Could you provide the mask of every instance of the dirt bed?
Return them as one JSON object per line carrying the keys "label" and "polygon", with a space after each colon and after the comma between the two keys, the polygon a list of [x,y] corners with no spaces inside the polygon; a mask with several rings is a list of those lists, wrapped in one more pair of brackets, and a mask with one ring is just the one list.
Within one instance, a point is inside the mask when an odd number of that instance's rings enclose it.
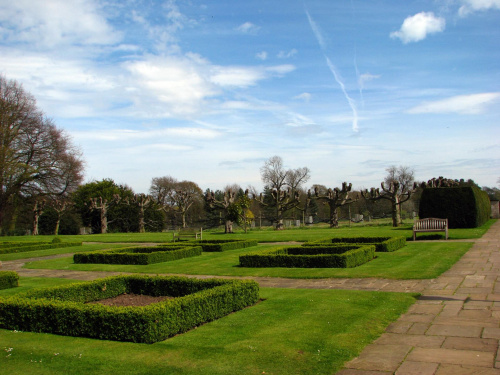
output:
{"label": "dirt bed", "polygon": [[110,306],[146,306],[150,304],[159,302],[167,299],[171,299],[174,297],[165,296],[153,297],[153,296],[134,294],[133,293],[127,294],[126,293],[121,295],[114,297],[97,301],[89,302],[91,304],[100,304]]}

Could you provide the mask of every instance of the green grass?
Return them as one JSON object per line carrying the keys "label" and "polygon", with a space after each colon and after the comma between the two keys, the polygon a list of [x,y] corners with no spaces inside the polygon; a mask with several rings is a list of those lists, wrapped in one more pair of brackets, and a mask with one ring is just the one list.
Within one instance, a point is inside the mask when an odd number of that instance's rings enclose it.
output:
{"label": "green grass", "polygon": [[386,253],[376,253],[377,258],[363,265],[348,269],[324,268],[249,268],[239,267],[239,255],[261,249],[269,249],[274,245],[261,245],[244,249],[233,250],[220,253],[208,253],[204,252],[201,256],[173,261],[142,266],[136,265],[78,264],[73,263],[72,257],[44,260],[28,263],[24,267],[34,269],[56,269],[86,271],[118,271],[160,274],[165,273],[200,275],[281,277],[290,278],[328,278],[332,277],[341,278],[376,277],[394,279],[426,279],[436,277],[448,269],[471,247],[473,243],[463,242],[454,243],[449,242],[409,242],[405,247],[394,252]]}
{"label": "green grass", "polygon": [[[237,229],[234,234],[224,234],[222,229],[204,230],[203,239],[244,239],[255,240],[259,242],[308,241],[330,236],[334,237],[353,236],[405,236],[412,239],[412,222],[408,219],[403,227],[393,228],[386,220],[350,225],[344,223],[338,228],[330,228],[321,224],[303,228],[294,227],[281,231],[277,231],[269,227],[251,230],[245,233],[241,229]],[[64,241],[99,242],[168,242],[172,240],[172,231],[163,233],[115,233],[103,234],[58,236]],[[479,228],[455,229],[449,229],[449,239],[457,239],[480,238],[496,220],[490,220]],[[0,241],[51,241],[55,236],[29,236],[9,237],[0,237]],[[433,237],[444,238],[444,234],[437,232]],[[417,234],[417,238],[424,238],[426,234]]]}
{"label": "green grass", "polygon": [[[414,302],[414,296],[409,294],[334,290],[288,289],[263,288],[260,295],[264,300],[256,305],[199,327],[184,334],[150,345],[96,340],[35,333],[0,330],[0,367],[5,374],[89,374],[129,373],[140,374],[276,374],[331,374],[341,369],[344,363],[359,354],[364,347],[375,339]],[[39,286],[42,281],[46,286],[52,282],[59,284],[72,282],[68,280],[21,278],[19,289]],[[11,291],[0,291],[0,298]]]}

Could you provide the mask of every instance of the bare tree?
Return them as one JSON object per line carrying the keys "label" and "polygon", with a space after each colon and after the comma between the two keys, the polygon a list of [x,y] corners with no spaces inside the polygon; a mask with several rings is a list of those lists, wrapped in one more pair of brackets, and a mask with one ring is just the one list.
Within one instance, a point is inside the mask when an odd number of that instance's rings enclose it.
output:
{"label": "bare tree", "polygon": [[75,189],[83,178],[83,163],[80,152],[72,145],[69,138],[59,129],[37,108],[35,99],[16,82],[0,76],[0,228],[4,223],[6,209],[16,196],[27,197],[50,194],[61,195]]}
{"label": "bare tree", "polygon": [[32,235],[35,236],[39,234],[39,219],[40,217],[43,213],[45,209],[46,203],[45,199],[35,199],[35,201],[33,209],[33,220]]}
{"label": "bare tree", "polygon": [[212,191],[208,191],[205,195],[205,201],[211,208],[215,208],[223,211],[225,220],[225,233],[233,233],[233,218],[230,216],[229,211],[230,207],[235,203],[236,197],[236,193],[230,188],[226,188],[223,194],[222,199],[217,199],[215,193]]}
{"label": "bare tree", "polygon": [[345,182],[342,183],[342,189],[337,188],[337,187],[333,189],[329,188],[326,192],[321,192],[319,187],[317,186],[314,187],[314,196],[309,189],[308,194],[309,198],[314,198],[324,202],[324,203],[329,205],[330,213],[329,223],[331,228],[336,228],[339,226],[338,219],[338,208],[339,208],[345,205],[351,204],[357,201],[360,197],[353,198],[348,195],[351,190],[352,186],[351,182],[349,185]]}
{"label": "bare tree", "polygon": [[65,211],[67,211],[69,207],[70,207],[74,204],[68,198],[63,196],[64,197],[58,197],[50,201],[50,205],[54,210],[56,213],[56,223],[54,233],[57,237],[59,231],[60,223],[62,217]]}
{"label": "bare tree", "polygon": [[372,188],[368,193],[368,190],[362,191],[363,198],[374,201],[381,199],[385,199],[391,202],[391,206],[393,227],[398,227],[401,223],[401,204],[409,200],[416,187],[414,183],[414,171],[408,167],[397,167],[393,166],[386,169],[388,173],[384,182],[381,183],[382,192],[378,189]]}
{"label": "bare tree", "polygon": [[90,207],[92,210],[96,210],[100,212],[101,233],[103,234],[107,233],[108,225],[108,221],[107,217],[108,211],[111,205],[116,203],[120,200],[120,196],[117,194],[115,194],[112,199],[107,199],[102,197],[102,196],[90,198]]}
{"label": "bare tree", "polygon": [[299,188],[310,179],[310,173],[307,167],[286,170],[283,165],[283,161],[281,157],[277,156],[272,156],[261,168],[261,178],[264,183],[271,191],[272,200],[268,203],[264,202],[264,198],[261,193],[258,200],[261,205],[265,205],[275,208],[275,213],[276,229],[280,230],[284,229],[283,220],[283,216],[286,211],[298,207],[300,203],[300,197]]}

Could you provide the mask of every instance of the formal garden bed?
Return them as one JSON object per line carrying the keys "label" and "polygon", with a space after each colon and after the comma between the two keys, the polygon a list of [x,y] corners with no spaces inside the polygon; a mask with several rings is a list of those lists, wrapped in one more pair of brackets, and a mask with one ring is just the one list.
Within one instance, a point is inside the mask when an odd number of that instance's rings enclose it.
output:
{"label": "formal garden bed", "polygon": [[320,244],[307,246],[289,247],[273,248],[269,250],[247,254],[239,257],[241,267],[267,267],[308,268],[350,268],[358,266],[375,258],[375,246],[367,244],[363,245],[355,244],[340,244],[336,245]]}
{"label": "formal garden bed", "polygon": [[338,237],[321,239],[305,243],[303,246],[316,246],[319,244],[341,244],[345,243],[354,244],[371,244],[375,245],[376,252],[390,252],[398,250],[406,245],[406,237],[402,236],[392,237],[361,237],[358,236],[354,237]]}
{"label": "formal garden bed", "polygon": [[28,252],[40,250],[48,250],[67,247],[82,246],[82,242],[63,242],[57,238],[56,238],[50,242],[18,242],[14,241],[6,242],[0,242],[0,254],[18,253],[23,252]]}
{"label": "formal garden bed", "polygon": [[193,243],[186,243],[182,244],[168,244],[153,246],[129,247],[107,250],[103,250],[77,253],[73,255],[73,262],[79,264],[97,263],[104,264],[144,265],[170,261],[201,255],[203,250],[201,246]]}
{"label": "formal garden bed", "polygon": [[240,249],[250,247],[257,246],[258,242],[255,240],[237,240],[231,239],[233,240],[208,240],[190,241],[195,244],[199,244],[202,247],[204,252],[221,252],[223,251]]}
{"label": "formal garden bed", "polygon": [[[219,318],[254,304],[259,300],[259,288],[256,282],[248,280],[222,279],[211,278],[202,280],[184,277],[135,276],[111,277],[88,282],[50,288],[36,289],[10,297],[0,299],[0,327],[11,330],[52,333],[67,336],[86,337],[109,340],[153,343],[187,331],[199,325]],[[164,300],[143,306],[110,306],[92,302],[118,297],[126,293],[154,297],[171,297]]]}
{"label": "formal garden bed", "polygon": [[3,289],[14,288],[18,286],[19,278],[18,274],[16,272],[12,271],[0,271],[0,290]]}

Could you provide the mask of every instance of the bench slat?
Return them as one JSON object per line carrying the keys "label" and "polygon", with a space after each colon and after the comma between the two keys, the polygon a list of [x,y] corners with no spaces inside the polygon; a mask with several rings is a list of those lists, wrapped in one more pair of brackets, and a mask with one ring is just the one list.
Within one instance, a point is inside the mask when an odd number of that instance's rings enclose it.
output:
{"label": "bench slat", "polygon": [[416,241],[416,232],[434,232],[445,231],[445,238],[448,239],[448,219],[426,218],[415,221],[413,228],[413,240]]}

